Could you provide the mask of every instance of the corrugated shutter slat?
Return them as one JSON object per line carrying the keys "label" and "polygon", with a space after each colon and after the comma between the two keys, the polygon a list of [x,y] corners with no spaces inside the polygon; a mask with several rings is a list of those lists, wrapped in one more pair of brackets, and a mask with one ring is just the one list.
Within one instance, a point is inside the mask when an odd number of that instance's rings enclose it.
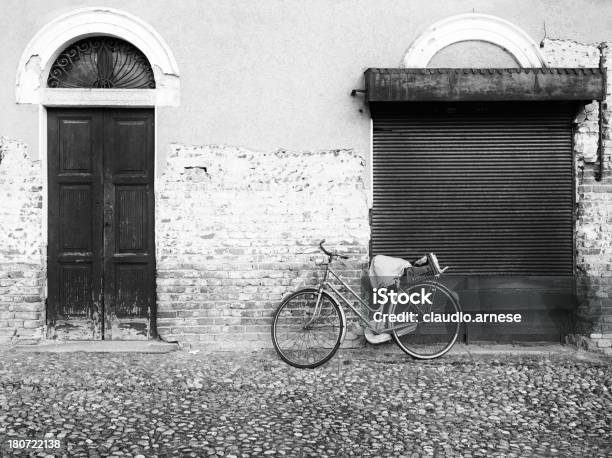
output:
{"label": "corrugated shutter slat", "polygon": [[428,251],[437,252],[442,263],[452,265],[452,273],[482,275],[573,275],[573,212],[572,105],[538,103],[510,104],[491,103],[455,106],[440,104],[376,104],[372,106],[373,128],[373,170],[372,253],[414,258]]}

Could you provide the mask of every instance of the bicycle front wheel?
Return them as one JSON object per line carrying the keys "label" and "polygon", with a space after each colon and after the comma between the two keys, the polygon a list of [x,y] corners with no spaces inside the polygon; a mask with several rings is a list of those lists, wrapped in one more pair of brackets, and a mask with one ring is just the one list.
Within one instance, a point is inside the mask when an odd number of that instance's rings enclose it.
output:
{"label": "bicycle front wheel", "polygon": [[274,347],[281,358],[290,365],[299,368],[314,368],[323,364],[329,360],[339,348],[345,328],[344,315],[336,300],[327,293],[322,291],[318,307],[319,290],[312,288],[300,290],[285,298],[274,314],[272,326],[272,339]]}
{"label": "bicycle front wheel", "polygon": [[434,282],[421,282],[400,290],[407,294],[403,298],[409,298],[407,303],[397,303],[390,312],[398,316],[402,315],[407,322],[410,316],[414,317],[414,322],[405,326],[397,325],[393,333],[394,338],[398,346],[406,353],[418,359],[432,359],[442,356],[450,350],[456,341],[459,334],[460,326],[459,318],[461,310],[455,293],[440,283]]}

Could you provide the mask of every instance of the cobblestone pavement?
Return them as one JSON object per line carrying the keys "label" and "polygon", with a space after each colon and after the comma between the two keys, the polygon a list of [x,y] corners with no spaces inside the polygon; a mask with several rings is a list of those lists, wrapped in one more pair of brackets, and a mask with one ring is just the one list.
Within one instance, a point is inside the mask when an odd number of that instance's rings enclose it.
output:
{"label": "cobblestone pavement", "polygon": [[[21,456],[245,456],[268,455],[303,456],[590,456],[612,456],[612,366],[609,360],[581,360],[562,354],[537,356],[503,355],[468,357],[447,357],[431,362],[418,362],[384,349],[388,347],[363,352],[345,351],[317,370],[298,370],[285,365],[271,352],[235,353],[191,353],[184,351],[167,354],[38,354],[0,351],[0,451]],[[61,450],[9,452],[7,439],[60,439]]]}

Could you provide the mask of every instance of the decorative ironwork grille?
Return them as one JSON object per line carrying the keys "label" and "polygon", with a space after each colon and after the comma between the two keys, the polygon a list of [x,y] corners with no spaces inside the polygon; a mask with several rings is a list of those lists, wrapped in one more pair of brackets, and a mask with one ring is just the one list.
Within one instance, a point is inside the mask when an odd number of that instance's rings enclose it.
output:
{"label": "decorative ironwork grille", "polygon": [[152,69],[144,54],[131,44],[121,39],[110,37],[90,37],[72,44],[59,55],[51,68],[47,83],[48,87],[55,88],[109,88],[150,89],[155,88],[155,81]]}

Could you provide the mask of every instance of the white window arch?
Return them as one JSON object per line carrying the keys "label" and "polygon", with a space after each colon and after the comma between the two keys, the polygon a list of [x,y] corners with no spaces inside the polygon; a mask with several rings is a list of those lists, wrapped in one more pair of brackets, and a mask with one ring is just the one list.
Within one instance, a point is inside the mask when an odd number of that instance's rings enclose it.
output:
{"label": "white window arch", "polygon": [[454,16],[444,19],[432,25],[419,36],[412,44],[403,58],[402,65],[407,68],[425,68],[436,53],[452,44],[467,41],[484,41],[498,46],[510,53],[522,68],[545,67],[545,61],[537,45],[526,32],[510,22],[495,16],[476,13],[469,13]]}
{"label": "white window arch", "polygon": [[[170,49],[163,39],[149,24],[129,13],[111,8],[92,7],[75,10],[57,18],[43,27],[28,44],[21,57],[17,72],[16,91],[16,102],[46,105],[119,105],[150,106],[178,106],[180,102],[180,83],[178,67]],[[122,39],[130,43],[140,50],[148,59],[153,70],[157,89],[145,90],[111,90],[107,89],[62,91],[61,93],[46,87],[47,77],[51,66],[59,54],[68,46],[78,40],[93,35],[105,35]]]}

